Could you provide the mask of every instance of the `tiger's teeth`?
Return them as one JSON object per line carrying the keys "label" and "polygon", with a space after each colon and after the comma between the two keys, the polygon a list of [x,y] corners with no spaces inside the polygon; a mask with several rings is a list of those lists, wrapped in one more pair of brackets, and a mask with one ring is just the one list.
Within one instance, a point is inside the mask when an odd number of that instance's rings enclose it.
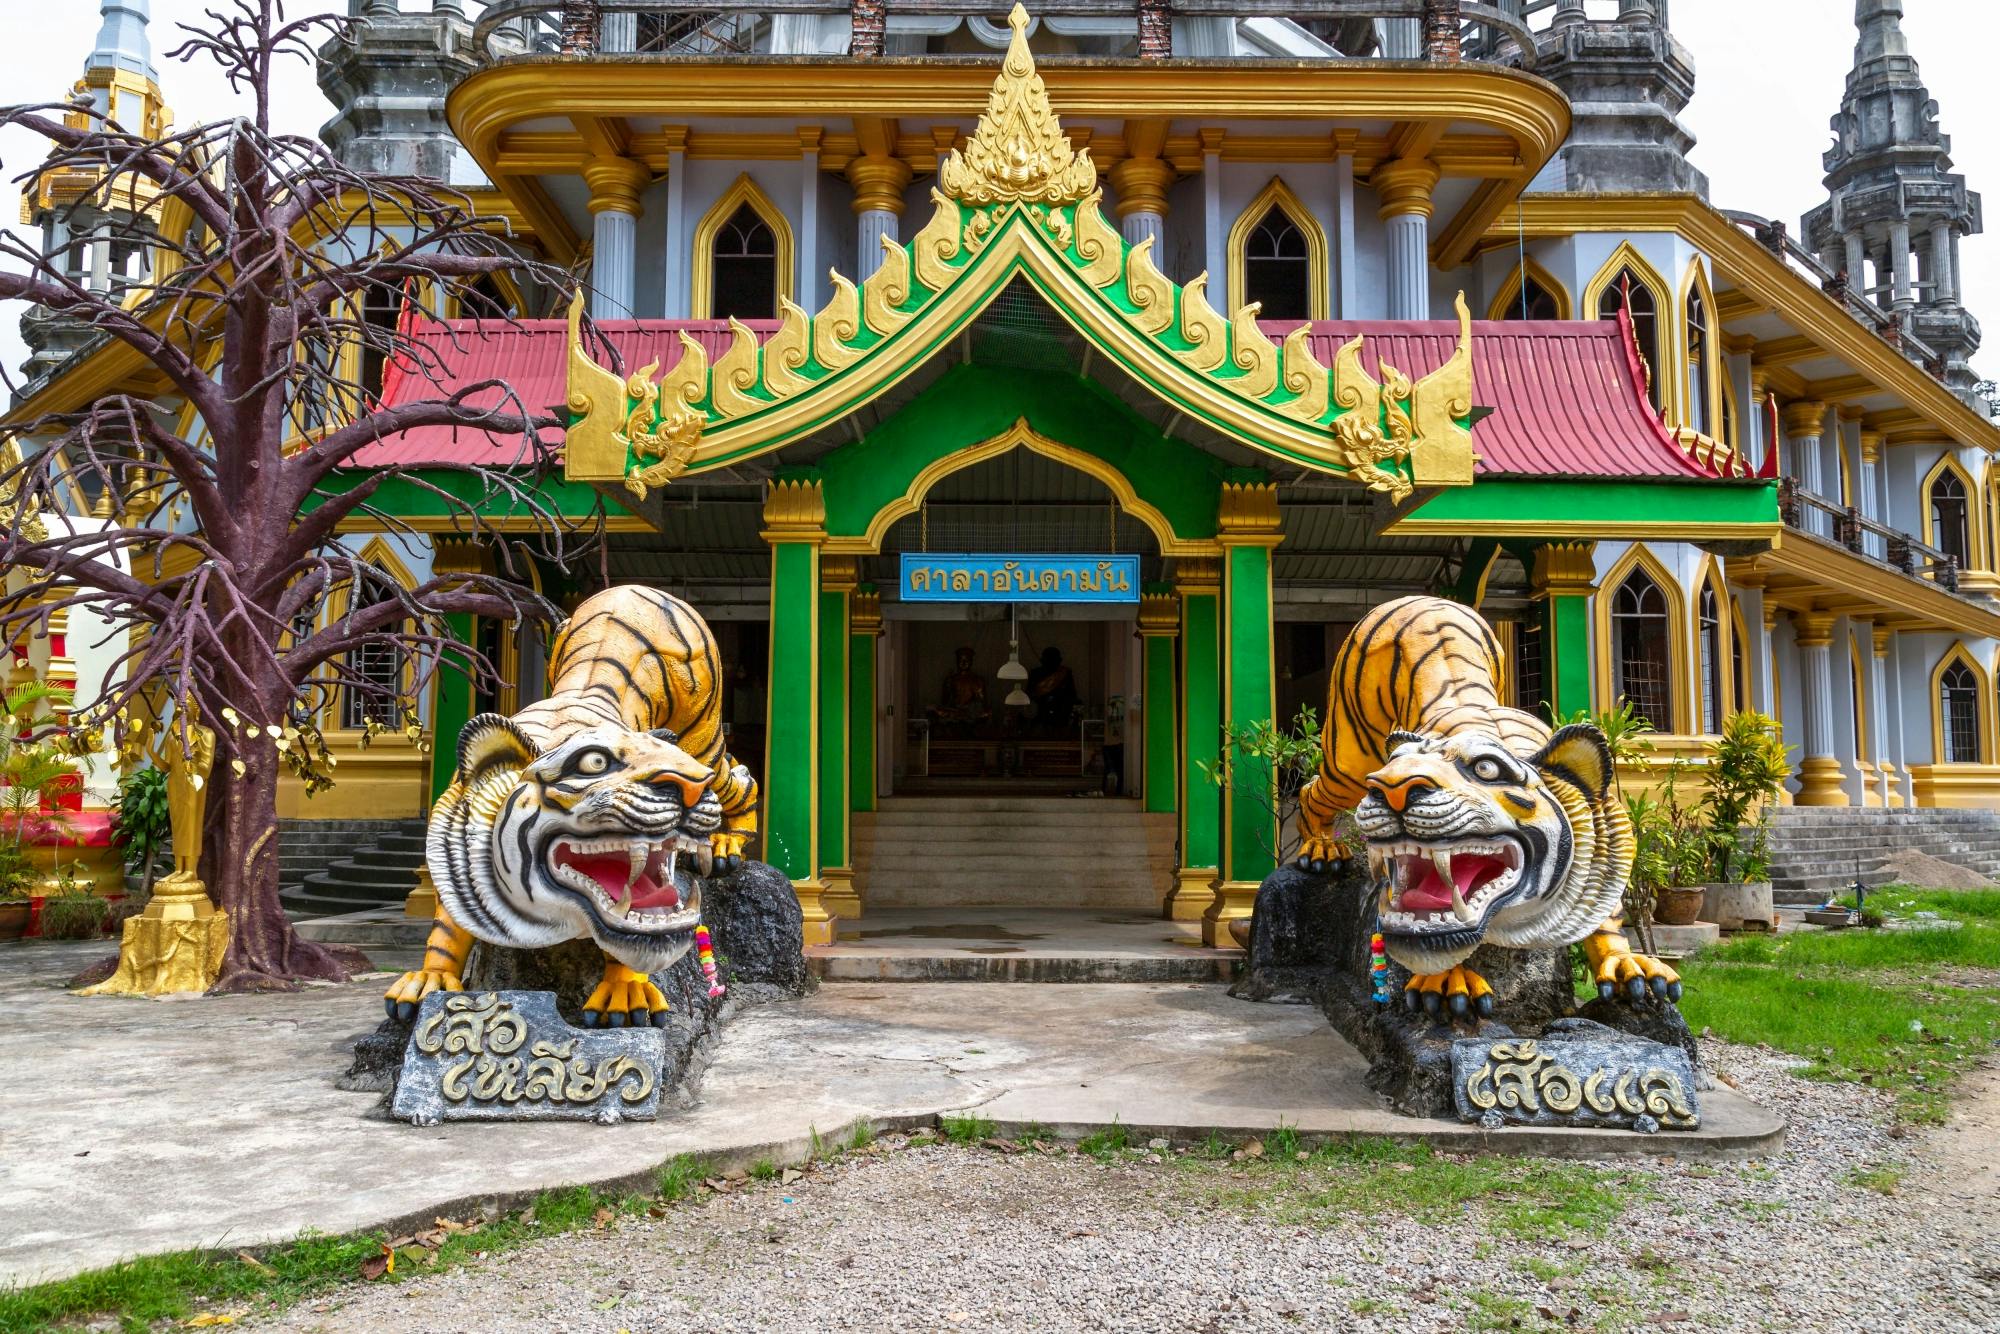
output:
{"label": "tiger's teeth", "polygon": [[609,899],[610,913],[613,917],[622,921],[630,914],[632,907],[632,896],[628,893],[616,899]]}
{"label": "tiger's teeth", "polygon": [[706,879],[712,874],[714,856],[712,844],[704,841],[699,846],[696,852],[696,865],[700,877]]}
{"label": "tiger's teeth", "polygon": [[680,850],[677,844],[668,851],[665,875],[666,882],[674,884],[678,858]]}
{"label": "tiger's teeth", "polygon": [[650,847],[642,840],[633,840],[627,846],[629,874],[625,889],[625,898],[629,900],[631,891],[644,873],[650,857]]}
{"label": "tiger's teeth", "polygon": [[1453,883],[1450,890],[1453,914],[1461,923],[1470,924],[1476,920],[1475,916],[1457,886]]}
{"label": "tiger's teeth", "polygon": [[1430,853],[1430,859],[1437,870],[1440,879],[1448,886],[1455,884],[1452,869],[1452,852],[1448,849],[1433,849]]}

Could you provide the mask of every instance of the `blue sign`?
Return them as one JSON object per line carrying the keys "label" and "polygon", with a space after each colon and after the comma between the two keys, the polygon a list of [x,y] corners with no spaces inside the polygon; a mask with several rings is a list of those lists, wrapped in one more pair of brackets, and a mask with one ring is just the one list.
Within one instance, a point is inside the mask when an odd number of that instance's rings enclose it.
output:
{"label": "blue sign", "polygon": [[1135,603],[1139,601],[1139,557],[1135,555],[992,555],[904,553],[901,558],[901,599],[913,602],[1008,602]]}

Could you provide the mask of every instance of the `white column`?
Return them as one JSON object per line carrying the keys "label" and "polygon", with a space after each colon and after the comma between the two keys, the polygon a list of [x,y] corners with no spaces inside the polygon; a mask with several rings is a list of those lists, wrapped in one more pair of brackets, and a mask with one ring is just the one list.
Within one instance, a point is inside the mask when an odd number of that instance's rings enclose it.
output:
{"label": "white column", "polygon": [[667,175],[665,245],[666,254],[663,315],[667,319],[685,319],[689,317],[691,301],[691,269],[694,259],[686,213],[685,188],[685,127],[668,127],[668,148],[669,170]]}
{"label": "white column", "polygon": [[[1783,425],[1790,445],[1790,456],[1797,483],[1804,491],[1823,497],[1827,495],[1822,476],[1822,455],[1821,444],[1827,405],[1816,400],[1800,400],[1786,405],[1782,412]],[[1805,530],[1824,535],[1830,533],[1830,526],[1825,516],[1817,510],[1809,510],[1805,517]]]}
{"label": "white column", "polygon": [[1380,200],[1380,214],[1385,227],[1387,274],[1387,315],[1390,320],[1419,320],[1429,318],[1428,225],[1432,208],[1431,195],[1440,174],[1436,165],[1424,158],[1401,158],[1382,164],[1371,178]]}
{"label": "white column", "polygon": [[881,262],[883,252],[882,243],[885,238],[893,242],[898,240],[898,216],[887,209],[868,209],[857,213],[857,250],[855,260],[857,274],[864,277],[872,274]]}
{"label": "white column", "polygon": [[820,127],[803,127],[800,131],[802,154],[800,185],[799,216],[794,282],[797,303],[808,312],[819,310],[820,302],[817,212],[820,192],[819,165]]}
{"label": "white column", "polygon": [[1774,716],[1773,701],[1771,634],[1764,620],[1764,588],[1738,584],[1733,590],[1741,605],[1743,626],[1746,638],[1741,650],[1745,667],[1745,682],[1749,698],[1736,701],[1738,709],[1748,709]]}
{"label": "white column", "polygon": [[1120,222],[1121,234],[1128,245],[1136,246],[1150,237],[1153,242],[1153,255],[1156,265],[1162,262],[1164,246],[1164,218],[1160,213],[1143,210],[1135,210],[1124,217]]}
{"label": "white column", "polygon": [[1952,257],[1953,239],[1950,223],[1940,222],[1933,225],[1930,232],[1931,252],[1931,272],[1934,284],[1932,299],[1939,304],[1956,304],[1957,298]]}
{"label": "white column", "polygon": [[595,213],[593,221],[592,295],[591,316],[600,320],[633,318],[635,313],[636,258],[636,217],[633,213],[607,208]]}
{"label": "white column", "polygon": [[846,174],[854,192],[852,205],[857,221],[856,279],[860,280],[872,275],[882,262],[884,240],[899,242],[899,218],[904,205],[904,191],[912,175],[910,166],[901,159],[884,152],[863,155],[850,161]]}
{"label": "white column", "polygon": [[1424,54],[1422,23],[1420,19],[1390,19],[1383,22],[1384,36],[1384,56],[1389,59],[1404,60],[1420,60]]}
{"label": "white column", "polygon": [[1803,724],[1798,805],[1835,806],[1847,804],[1843,770],[1836,756],[1834,711],[1836,700],[1830,651],[1837,617],[1829,612],[1795,613],[1794,622],[1801,667],[1801,709]]}
{"label": "white column", "polygon": [[602,15],[601,22],[600,52],[610,54],[632,53],[637,50],[637,13],[626,12]]}
{"label": "white column", "polygon": [[1202,130],[1201,137],[1203,152],[1203,191],[1205,246],[1207,277],[1206,296],[1210,307],[1226,314],[1231,308],[1228,290],[1227,234],[1223,218],[1222,185],[1219,154],[1222,132],[1218,130]]}
{"label": "white column", "polygon": [[650,181],[650,173],[643,163],[623,157],[598,157],[587,163],[582,172],[590,192],[588,206],[594,220],[591,278],[591,315],[597,319],[629,319],[635,316],[636,260],[636,222],[640,211],[639,194]]}
{"label": "white column", "polygon": [[1857,232],[1849,232],[1843,237],[1849,286],[1858,293],[1868,286],[1863,238]]}
{"label": "white column", "polygon": [[1906,310],[1914,304],[1910,267],[1910,231],[1907,223],[1897,222],[1890,225],[1889,255],[1893,281],[1893,307],[1898,310]]}
{"label": "white column", "polygon": [[90,247],[90,270],[89,287],[93,292],[104,293],[110,290],[110,261],[112,245],[108,223],[94,231]]}
{"label": "white column", "polygon": [[1903,635],[1891,631],[1888,637],[1889,671],[1888,701],[1892,727],[1892,757],[1898,770],[1901,789],[1901,803],[1907,810],[1915,807],[1914,783],[1909,758],[1906,707],[1901,666]]}
{"label": "white column", "polygon": [[1891,690],[1888,678],[1891,667],[1889,652],[1892,632],[1885,627],[1871,627],[1869,663],[1870,667],[1871,707],[1869,722],[1872,750],[1875,758],[1879,802],[1885,809],[1893,806],[1900,795],[1896,758],[1898,748],[1894,743],[1895,726],[1890,715]]}
{"label": "white column", "polygon": [[1337,258],[1336,281],[1332,317],[1336,319],[1358,319],[1355,240],[1355,185],[1353,152],[1345,149],[1336,155],[1334,180],[1337,206],[1337,231],[1334,243]]}
{"label": "white column", "polygon": [[1161,157],[1168,126],[1162,119],[1135,119],[1125,122],[1126,156],[1110,167],[1109,178],[1115,200],[1115,212],[1124,241],[1135,247],[1151,237],[1153,262],[1164,270],[1166,265],[1164,225],[1168,210],[1168,193],[1178,177],[1172,165]]}

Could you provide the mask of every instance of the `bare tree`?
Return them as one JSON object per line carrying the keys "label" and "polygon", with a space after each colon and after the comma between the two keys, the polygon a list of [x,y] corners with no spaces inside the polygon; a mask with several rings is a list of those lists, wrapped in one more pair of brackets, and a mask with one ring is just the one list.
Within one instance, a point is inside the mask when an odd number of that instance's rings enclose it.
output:
{"label": "bare tree", "polygon": [[[524,257],[500,223],[440,182],[351,171],[315,140],[271,131],[272,80],[311,61],[315,42],[350,39],[349,21],[325,15],[287,21],[281,0],[218,0],[169,58],[214,60],[245,103],[241,116],[180,131],[123,125],[83,103],[0,108],[0,123],[34,130],[50,150],[23,178],[31,191],[57,177],[95,181],[73,207],[127,219],[97,237],[149,248],[152,272],[125,290],[96,290],[42,240],[0,231],[0,300],[21,299],[135,353],[170,389],[177,411],[127,393],[6,427],[25,448],[0,475],[0,563],[29,577],[0,600],[0,639],[13,643],[59,608],[88,605],[130,634],[100,699],[79,701],[78,727],[130,729],[168,703],[218,732],[201,875],[230,918],[231,944],[217,990],[257,990],[346,975],[355,962],[295,935],[280,905],[276,807],[281,765],[323,786],[328,752],[314,720],[330,705],[355,697],[370,729],[416,727],[415,698],[442,666],[490,677],[495,666],[449,628],[448,616],[549,620],[556,610],[528,586],[524,561],[566,565],[602,531],[600,507],[566,520],[540,491],[556,463],[557,407],[523,402],[504,381],[463,377],[485,339],[514,318],[498,305],[498,279],[549,295],[571,287],[567,275]],[[385,503],[417,494],[465,540],[491,549],[494,573],[442,573],[406,589],[338,542],[343,527],[408,531]],[[491,445],[488,463],[383,465],[366,452],[399,432],[448,427]],[[61,520],[90,501],[119,515],[107,526]],[[487,319],[439,320],[451,308]],[[490,517],[513,517],[504,538]]]}

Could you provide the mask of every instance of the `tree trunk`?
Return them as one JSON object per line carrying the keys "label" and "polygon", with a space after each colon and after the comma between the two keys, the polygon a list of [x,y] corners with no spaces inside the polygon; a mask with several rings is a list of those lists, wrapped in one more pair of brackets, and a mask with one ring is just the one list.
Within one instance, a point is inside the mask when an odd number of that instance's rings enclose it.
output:
{"label": "tree trunk", "polygon": [[[272,746],[250,742],[239,751],[219,728],[216,753],[210,777],[201,873],[212,899],[229,915],[229,947],[212,994],[295,989],[303,979],[342,981],[368,964],[357,950],[321,945],[297,936],[281,904],[277,820],[278,757]],[[233,773],[232,758],[244,761],[242,776]]]}

